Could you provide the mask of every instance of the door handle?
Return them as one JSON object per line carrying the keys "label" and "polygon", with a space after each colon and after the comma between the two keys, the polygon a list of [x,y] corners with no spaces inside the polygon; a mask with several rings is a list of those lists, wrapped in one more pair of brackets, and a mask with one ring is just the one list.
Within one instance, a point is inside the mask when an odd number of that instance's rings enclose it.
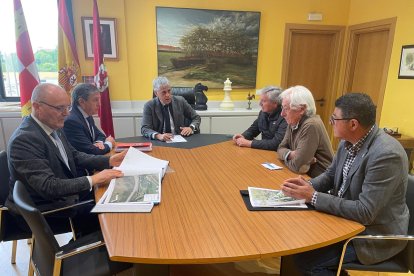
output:
{"label": "door handle", "polygon": [[325,100],[326,99],[322,98],[314,101],[316,102],[314,103],[319,103],[320,106],[323,106],[325,102]]}

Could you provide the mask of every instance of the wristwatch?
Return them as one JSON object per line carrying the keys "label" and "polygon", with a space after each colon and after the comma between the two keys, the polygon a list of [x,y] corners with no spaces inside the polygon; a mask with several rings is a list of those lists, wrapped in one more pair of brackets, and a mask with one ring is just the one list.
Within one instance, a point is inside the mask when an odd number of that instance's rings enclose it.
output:
{"label": "wristwatch", "polygon": [[188,126],[191,128],[194,133],[195,131],[195,127],[192,125]]}

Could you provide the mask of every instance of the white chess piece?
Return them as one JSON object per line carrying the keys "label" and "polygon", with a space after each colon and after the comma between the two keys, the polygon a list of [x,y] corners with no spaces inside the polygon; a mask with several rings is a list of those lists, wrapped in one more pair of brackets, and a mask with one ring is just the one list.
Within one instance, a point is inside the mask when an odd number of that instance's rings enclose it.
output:
{"label": "white chess piece", "polygon": [[234,104],[231,99],[230,95],[230,91],[232,90],[231,86],[232,82],[231,82],[228,77],[227,79],[224,83],[224,89],[223,89],[225,93],[224,98],[220,105],[220,110],[234,110]]}

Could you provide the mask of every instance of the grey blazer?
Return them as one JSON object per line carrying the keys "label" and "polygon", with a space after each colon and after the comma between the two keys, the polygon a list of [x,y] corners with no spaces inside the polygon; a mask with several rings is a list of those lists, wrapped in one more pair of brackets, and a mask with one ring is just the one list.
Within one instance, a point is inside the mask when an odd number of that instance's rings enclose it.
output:
{"label": "grey blazer", "polygon": [[[187,102],[183,97],[179,96],[173,96],[171,105],[172,104],[174,127],[177,135],[179,132],[181,127],[187,126],[188,127],[191,123],[195,128],[195,132],[198,132],[200,127],[201,122],[201,118]],[[159,100],[159,99],[155,97],[144,105],[142,123],[141,128],[141,132],[144,137],[151,138],[154,133],[163,133],[163,120],[162,105]],[[185,119],[188,119],[190,123],[188,124],[185,123]]]}
{"label": "grey blazer", "polygon": [[41,209],[57,208],[72,203],[78,199],[78,194],[82,192],[87,192],[91,189],[87,177],[77,177],[76,166],[82,167],[91,170],[101,170],[109,167],[109,157],[91,155],[77,151],[68,143],[63,131],[58,130],[58,134],[65,148],[68,157],[69,169],[66,165],[61,157],[58,149],[45,132],[31,116],[27,116],[13,134],[8,144],[8,163],[11,176],[10,182],[11,192],[7,202],[7,206],[16,212],[12,196],[12,189],[16,180],[22,181],[26,187],[34,202]]}
{"label": "grey blazer", "polygon": [[[342,170],[347,154],[343,140],[331,165],[322,175],[310,180],[318,193],[316,205],[317,210],[359,222],[366,227],[364,234],[378,235],[387,234],[407,234],[409,218],[409,213],[405,199],[407,185],[408,165],[407,155],[398,141],[375,126],[357,155],[346,180],[343,198],[336,197],[342,182]],[[353,242],[359,261],[364,264],[370,264],[379,262],[389,258],[401,251],[405,246],[406,242],[390,241],[357,240]],[[325,193],[333,188],[333,195]]]}

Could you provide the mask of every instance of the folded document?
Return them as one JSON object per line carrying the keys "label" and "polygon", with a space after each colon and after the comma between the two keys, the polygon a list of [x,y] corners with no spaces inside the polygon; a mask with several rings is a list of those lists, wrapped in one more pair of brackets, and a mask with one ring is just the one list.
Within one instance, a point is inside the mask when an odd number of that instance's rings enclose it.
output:
{"label": "folded document", "polygon": [[112,179],[107,190],[98,202],[91,212],[150,212],[155,204],[159,204],[161,200],[161,181],[168,166],[168,161],[155,158],[144,153],[136,149],[131,147],[128,151],[121,165],[117,168],[124,173],[123,177]]}
{"label": "folded document", "polygon": [[295,199],[291,197],[285,196],[281,190],[276,190],[260,188],[252,187],[248,187],[250,202],[253,207],[281,207],[288,208],[292,207],[299,208],[307,208],[306,204],[304,199],[300,200]]}

